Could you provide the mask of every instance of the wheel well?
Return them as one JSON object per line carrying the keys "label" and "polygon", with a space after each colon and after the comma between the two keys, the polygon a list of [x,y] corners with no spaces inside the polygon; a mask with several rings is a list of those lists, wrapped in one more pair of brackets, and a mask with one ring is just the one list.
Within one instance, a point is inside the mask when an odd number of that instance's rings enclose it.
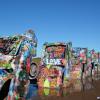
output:
{"label": "wheel well", "polygon": [[11,79],[10,79],[6,81],[3,85],[0,91],[0,100],[4,100],[4,98],[8,95],[10,83],[11,81]]}
{"label": "wheel well", "polygon": [[32,66],[33,64],[37,66],[37,64],[35,63],[31,63]]}
{"label": "wheel well", "polygon": [[11,69],[3,69],[5,70],[9,73],[12,73],[13,71],[12,67]]}

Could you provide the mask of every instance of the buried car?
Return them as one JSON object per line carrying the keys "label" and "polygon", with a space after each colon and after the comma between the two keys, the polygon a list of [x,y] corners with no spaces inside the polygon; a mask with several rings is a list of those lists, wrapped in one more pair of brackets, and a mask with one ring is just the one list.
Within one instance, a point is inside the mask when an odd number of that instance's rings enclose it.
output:
{"label": "buried car", "polygon": [[[31,76],[29,77],[33,76],[32,70],[33,66],[32,68],[30,67],[32,64],[32,67],[34,63],[32,59],[36,56],[36,55],[37,39],[34,32],[32,30],[28,30],[32,32],[33,32],[31,36],[19,35],[4,37],[0,37],[0,69],[9,71],[10,73],[10,70],[14,70],[14,71],[18,69],[20,60],[24,60],[20,58],[22,57],[21,56],[25,50],[22,49],[24,48],[28,48],[27,52],[24,55],[26,62],[25,61],[27,68],[26,67],[27,72],[29,72]],[[27,53],[31,54],[29,55],[31,56],[27,56]],[[30,38],[32,39],[29,39]]]}
{"label": "buried car", "polygon": [[[13,71],[14,77],[11,78],[12,79],[11,82],[10,88],[8,86],[9,90],[9,95],[8,97],[9,99],[9,96],[12,96],[12,94],[10,95],[10,94],[12,90],[11,88],[13,87],[14,89],[14,84],[17,84],[16,82],[18,82],[17,79],[18,79],[20,83],[21,82],[25,79],[26,80],[31,80],[35,78],[36,78],[37,73],[38,72],[34,70],[38,70],[36,68],[37,65],[33,62],[32,58],[33,59],[36,55],[37,39],[34,32],[31,30],[29,30],[22,35],[17,35],[9,37],[0,37],[0,69],[2,69],[2,73],[6,73],[4,74],[3,74],[5,77],[5,79],[2,79],[2,74],[1,76],[0,74],[1,78],[1,79],[6,81],[6,78],[10,78],[10,75]],[[9,73],[9,74],[6,72],[7,70]],[[2,83],[4,81],[1,81],[1,82]],[[12,85],[13,83],[13,86],[11,86]],[[34,67],[35,65],[35,69]],[[2,88],[2,85],[1,86]]]}
{"label": "buried car", "polygon": [[58,43],[46,43],[44,44],[43,53],[42,61],[43,65],[42,64],[43,68],[41,68],[40,72],[39,79],[38,83],[39,87],[54,88],[58,88],[63,85],[65,88],[67,84],[65,83],[68,82],[69,76],[70,63],[71,53],[71,48],[72,44],[70,42],[68,43],[62,43],[56,42]]}

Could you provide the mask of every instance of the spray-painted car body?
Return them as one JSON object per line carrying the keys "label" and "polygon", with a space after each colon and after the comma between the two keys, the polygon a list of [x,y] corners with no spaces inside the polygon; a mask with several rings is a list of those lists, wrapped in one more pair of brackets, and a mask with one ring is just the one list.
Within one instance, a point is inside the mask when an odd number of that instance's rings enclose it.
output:
{"label": "spray-painted car body", "polygon": [[[41,70],[39,78],[39,85],[40,87],[44,87],[53,88],[60,87],[64,81],[65,75],[68,79],[68,67],[70,67],[66,65],[68,65],[68,50],[69,46],[68,48],[69,45],[66,43],[47,43],[45,45],[44,43],[43,52],[42,62],[44,67]],[[62,78],[63,76],[63,80]]]}
{"label": "spray-painted car body", "polygon": [[81,79],[82,78],[82,74],[84,70],[83,64],[84,65],[86,65],[87,59],[87,48],[74,47],[72,50],[72,59],[71,57],[72,65],[71,74],[71,78],[77,79]]}
{"label": "spray-painted car body", "polygon": [[83,48],[75,47],[77,48],[73,48],[72,53],[73,54],[72,59],[72,67],[73,65],[71,73],[72,72],[73,73],[72,76],[76,76],[74,77],[79,79],[94,75],[95,75],[96,68],[99,66],[97,66],[99,62],[98,58],[99,60],[99,54],[94,51],[96,50],[88,50],[87,48]]}
{"label": "spray-painted car body", "polygon": [[98,74],[99,66],[99,53],[94,50],[90,50],[91,60],[91,76],[96,76],[94,75]]}
{"label": "spray-painted car body", "polygon": [[[24,55],[25,61],[24,59],[26,66],[26,70],[30,75],[30,77],[35,74],[30,74],[31,66],[32,63],[33,65],[32,58],[36,56],[36,55],[37,39],[35,35],[34,33],[32,36],[28,37],[24,35],[18,35],[7,37],[0,37],[0,69],[2,69],[2,70],[4,74],[4,75],[0,75],[1,78],[2,76],[1,80],[5,81],[4,82],[8,81],[4,79],[4,77],[5,75],[6,79],[12,79],[12,77],[9,77],[11,75],[12,76],[12,73],[14,77],[16,73],[15,73],[19,66],[19,61],[20,63],[21,58],[20,58],[23,52],[23,46],[25,46],[30,47],[27,52],[28,53],[30,53],[30,57],[25,54]],[[27,63],[27,62],[29,59],[30,58],[31,58],[30,62]],[[9,71],[9,72],[8,74],[5,70]],[[33,38],[31,39],[28,38]],[[13,73],[12,71],[13,69]]]}

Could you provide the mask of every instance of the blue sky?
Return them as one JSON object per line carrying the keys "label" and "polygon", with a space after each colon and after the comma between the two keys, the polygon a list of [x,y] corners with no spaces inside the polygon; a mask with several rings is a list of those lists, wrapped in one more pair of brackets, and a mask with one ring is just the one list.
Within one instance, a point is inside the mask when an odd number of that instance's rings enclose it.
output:
{"label": "blue sky", "polygon": [[100,51],[100,44],[99,46],[100,40],[100,0],[0,0],[0,36],[12,35],[16,33],[22,33],[31,28],[32,29],[34,30],[37,36],[38,40],[38,56],[40,56],[41,52],[40,52],[42,48],[42,44],[47,41],[50,42],[55,42],[59,41],[63,42],[72,41],[73,45],[73,47],[87,47],[90,49],[94,48],[95,50]]}

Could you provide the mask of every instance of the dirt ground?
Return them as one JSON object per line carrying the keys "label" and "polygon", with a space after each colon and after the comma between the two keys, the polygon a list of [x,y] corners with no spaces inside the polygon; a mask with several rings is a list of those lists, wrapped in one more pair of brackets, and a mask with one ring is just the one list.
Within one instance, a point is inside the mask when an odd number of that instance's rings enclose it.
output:
{"label": "dirt ground", "polygon": [[[55,92],[53,89],[52,94],[49,90],[49,93],[45,93],[43,92],[48,92],[48,89],[47,91],[45,90],[46,91],[41,90],[38,90],[38,95],[31,97],[32,98],[27,100],[100,100],[100,80],[94,81],[95,80],[90,80],[92,81],[84,82],[83,83],[78,81],[74,81],[74,85],[73,83],[72,86],[69,87],[65,89],[66,88],[64,88],[58,92]],[[40,94],[39,92],[40,91]]]}
{"label": "dirt ground", "polygon": [[[28,96],[27,97],[29,98],[23,99],[19,99],[22,100],[100,100],[100,80],[93,80],[90,78],[88,79],[83,81],[77,80],[73,80],[70,86],[66,88],[63,88],[59,90],[60,89],[50,89],[52,90],[48,89],[41,89],[37,88],[37,85],[36,87],[32,84],[30,84],[30,88]],[[0,96],[0,100],[2,100],[1,98]],[[6,98],[4,99],[6,100]]]}

